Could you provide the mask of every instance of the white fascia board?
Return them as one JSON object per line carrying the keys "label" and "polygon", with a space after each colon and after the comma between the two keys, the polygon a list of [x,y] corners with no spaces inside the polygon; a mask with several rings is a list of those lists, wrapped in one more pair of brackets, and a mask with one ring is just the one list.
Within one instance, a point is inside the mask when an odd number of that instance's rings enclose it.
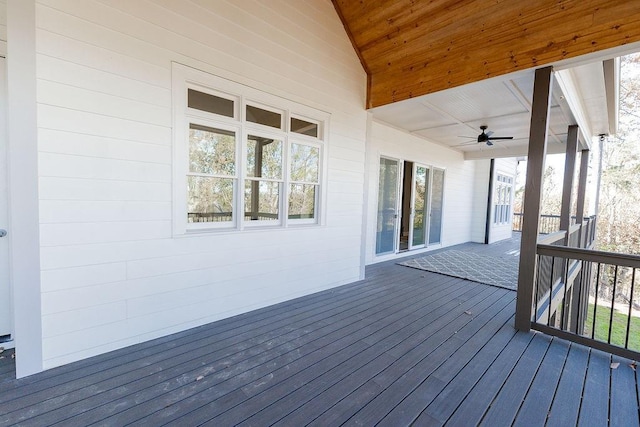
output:
{"label": "white fascia board", "polygon": [[609,126],[609,134],[617,134],[618,128],[620,93],[620,70],[621,64],[620,57],[615,58],[603,61],[603,66],[605,85],[606,98]]}
{"label": "white fascia board", "polygon": [[574,78],[571,69],[565,69],[554,72],[555,79],[564,97],[564,101],[569,108],[575,122],[579,127],[581,135],[580,141],[582,142],[584,148],[590,149],[592,139],[591,124],[586,114],[586,110],[583,104],[580,93],[576,86]]}

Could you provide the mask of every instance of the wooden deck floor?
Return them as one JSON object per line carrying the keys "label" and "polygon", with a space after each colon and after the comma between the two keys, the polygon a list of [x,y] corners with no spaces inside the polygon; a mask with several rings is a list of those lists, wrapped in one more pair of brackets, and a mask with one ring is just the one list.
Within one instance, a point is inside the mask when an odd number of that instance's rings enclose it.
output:
{"label": "wooden deck floor", "polygon": [[[127,425],[225,426],[232,425],[332,426],[337,425],[480,425],[567,426],[576,424],[638,426],[638,376],[629,361],[536,333],[517,333],[513,328],[515,292],[387,263],[369,268],[367,280],[299,299],[72,364],[19,380],[0,377],[0,425],[44,426]],[[613,370],[611,362],[621,363]]]}

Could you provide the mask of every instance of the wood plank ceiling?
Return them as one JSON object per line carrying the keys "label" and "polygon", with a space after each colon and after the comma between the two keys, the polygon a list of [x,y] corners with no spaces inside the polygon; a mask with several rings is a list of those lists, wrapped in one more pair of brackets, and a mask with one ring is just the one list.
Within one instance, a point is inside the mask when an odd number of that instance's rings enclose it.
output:
{"label": "wood plank ceiling", "polygon": [[563,60],[640,41],[640,6],[638,0],[368,0],[332,0],[335,8],[343,22],[369,78],[367,108],[376,107],[501,75],[554,63]]}

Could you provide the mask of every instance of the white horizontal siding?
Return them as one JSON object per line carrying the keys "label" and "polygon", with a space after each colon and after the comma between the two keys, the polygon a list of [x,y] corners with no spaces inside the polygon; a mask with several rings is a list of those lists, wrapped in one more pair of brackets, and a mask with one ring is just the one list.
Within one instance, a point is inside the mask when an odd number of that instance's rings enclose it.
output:
{"label": "white horizontal siding", "polygon": [[[330,1],[316,0],[303,2],[246,0],[240,4],[233,1],[156,1],[37,0],[37,43],[42,295],[45,367],[50,367],[354,280],[359,277],[366,127],[365,96],[366,77]],[[327,148],[325,226],[215,233],[190,237],[172,238],[172,145],[171,64],[175,61],[329,113],[331,118]],[[93,313],[102,319],[82,321]]]}
{"label": "white horizontal siding", "polygon": [[68,155],[73,155],[103,159],[131,160],[141,163],[158,163],[171,166],[171,146],[142,142],[110,138],[81,134],[71,131],[61,131],[49,129],[40,129],[38,134],[39,138],[39,152],[44,153],[64,153]]}

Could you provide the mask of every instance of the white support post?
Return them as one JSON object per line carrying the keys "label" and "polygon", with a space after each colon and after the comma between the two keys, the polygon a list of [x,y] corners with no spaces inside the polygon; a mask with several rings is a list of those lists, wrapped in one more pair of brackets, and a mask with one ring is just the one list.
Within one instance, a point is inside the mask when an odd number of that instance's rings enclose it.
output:
{"label": "white support post", "polygon": [[36,17],[34,0],[7,0],[7,98],[9,207],[10,227],[9,232],[11,257],[10,258],[11,280],[13,288],[14,322],[16,357],[16,374],[18,378],[40,372],[43,368],[39,234],[38,164],[36,75]]}

